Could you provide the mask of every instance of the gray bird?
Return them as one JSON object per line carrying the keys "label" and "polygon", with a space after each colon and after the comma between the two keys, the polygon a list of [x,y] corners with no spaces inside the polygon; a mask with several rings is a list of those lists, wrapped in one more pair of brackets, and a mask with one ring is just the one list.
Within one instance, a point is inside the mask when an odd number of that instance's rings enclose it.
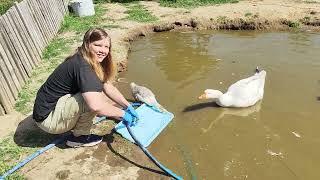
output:
{"label": "gray bird", "polygon": [[131,84],[130,82],[131,91],[132,89],[132,94],[135,99],[135,100],[140,101],[151,107],[155,110],[159,112],[166,112],[167,110],[162,107],[157,101],[155,96],[151,90],[143,86],[139,86],[133,82]]}

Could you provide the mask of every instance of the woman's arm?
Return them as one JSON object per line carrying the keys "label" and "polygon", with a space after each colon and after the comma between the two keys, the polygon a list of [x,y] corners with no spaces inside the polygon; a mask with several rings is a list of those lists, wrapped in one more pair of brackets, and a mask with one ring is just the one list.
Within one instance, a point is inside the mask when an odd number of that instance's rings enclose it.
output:
{"label": "woman's arm", "polygon": [[112,85],[111,83],[107,82],[108,83],[104,83],[104,91],[107,96],[115,102],[117,103],[124,108],[127,108],[129,104],[129,103],[120,92],[117,88]]}
{"label": "woman's arm", "polygon": [[102,92],[84,92],[86,93],[82,93],[82,95],[87,104],[91,110],[95,111],[96,113],[100,115],[104,115],[108,117],[122,118],[124,116],[125,112],[125,111],[108,103],[106,100],[105,94]]}

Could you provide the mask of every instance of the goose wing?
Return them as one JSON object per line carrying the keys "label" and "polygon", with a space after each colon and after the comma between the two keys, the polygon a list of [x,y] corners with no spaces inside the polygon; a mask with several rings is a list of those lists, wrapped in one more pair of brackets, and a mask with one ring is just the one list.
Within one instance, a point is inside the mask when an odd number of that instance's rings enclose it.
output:
{"label": "goose wing", "polygon": [[245,79],[240,80],[233,84],[228,88],[227,94],[231,96],[233,99],[235,105],[244,107],[246,106],[250,106],[254,104],[259,100],[262,99],[264,88],[265,75],[265,71],[260,71],[262,72],[257,73],[254,75]]}

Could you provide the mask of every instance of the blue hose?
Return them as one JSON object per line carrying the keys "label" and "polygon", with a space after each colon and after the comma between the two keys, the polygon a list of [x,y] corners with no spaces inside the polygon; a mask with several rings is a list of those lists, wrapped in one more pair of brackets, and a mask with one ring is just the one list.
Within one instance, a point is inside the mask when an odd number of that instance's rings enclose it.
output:
{"label": "blue hose", "polygon": [[137,139],[133,133],[130,127],[127,123],[123,123],[126,125],[126,129],[127,128],[129,133],[134,140],[135,142],[149,158],[150,159],[161,169],[166,173],[175,179],[180,180],[184,179],[183,178],[177,175],[170,170],[164,166],[154,158],[148,150],[144,147],[143,146]]}
{"label": "blue hose", "polygon": [[32,160],[44,152],[50,149],[56,145],[61,143],[65,140],[66,136],[67,135],[60,137],[55,140],[51,143],[43,148],[42,148],[38,150],[34,153],[30,155],[26,158],[11,169],[5,173],[1,176],[0,175],[0,180],[2,180],[6,177],[14,172],[19,169],[30,161]]}
{"label": "blue hose", "polygon": [[[48,145],[38,150],[37,151],[26,158],[11,169],[3,174],[4,175],[0,176],[0,180],[4,180],[4,178],[11,174],[22,167],[29,162],[41,154],[59,144],[66,140],[67,135],[66,135],[59,138],[58,138]],[[149,158],[161,169],[169,175],[178,180],[182,180],[182,177],[179,176],[174,173],[170,170],[165,167],[161,164],[149,153],[147,149],[144,148],[141,144],[136,138],[132,132],[129,126],[125,123],[126,127],[127,127],[128,131],[132,137],[138,145]],[[102,120],[106,118],[105,117],[101,117],[98,122],[97,120],[95,123],[96,124]],[[139,103],[132,103],[133,106],[138,106],[141,104]]]}
{"label": "blue hose", "polygon": [[[180,180],[184,179],[183,178],[177,175],[170,170],[164,166],[153,157],[149,151],[142,145],[133,133],[130,127],[127,123],[124,123],[126,127],[127,128],[129,133],[134,140],[135,142],[149,158],[150,159],[161,169],[166,173],[175,179]],[[139,106],[142,104],[140,103],[131,103],[132,106]]]}

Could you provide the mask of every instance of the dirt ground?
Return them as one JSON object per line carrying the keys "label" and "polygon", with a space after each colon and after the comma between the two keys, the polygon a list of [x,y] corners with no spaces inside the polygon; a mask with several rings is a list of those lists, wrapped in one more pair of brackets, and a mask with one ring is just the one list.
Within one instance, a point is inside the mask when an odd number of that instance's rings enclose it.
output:
{"label": "dirt ground", "polygon": [[[126,7],[120,4],[106,4],[105,6],[108,10],[104,17],[112,21],[118,28],[108,29],[113,41],[113,52],[114,58],[119,64],[119,71],[125,70],[128,53],[131,41],[140,36],[145,36],[151,33],[161,31],[185,29],[193,30],[202,29],[235,29],[278,30],[290,30],[290,22],[296,22],[307,17],[311,21],[303,24],[300,29],[304,31],[319,31],[320,27],[320,0],[307,1],[297,0],[248,0],[233,4],[226,4],[195,8],[194,9],[172,8],[160,7],[158,3],[153,1],[144,1],[140,2],[154,15],[161,20],[155,24],[140,23],[122,19],[127,16],[126,12]],[[138,147],[126,141],[111,130],[116,123],[112,121],[106,121],[96,126],[95,132],[104,135],[104,141],[98,146],[94,147],[73,149],[60,145],[56,148],[51,149],[23,167],[20,171],[27,179],[168,179],[144,154]],[[15,143],[21,146],[43,147],[54,139],[55,137],[42,132],[33,122],[29,115],[24,115],[17,112],[12,113],[12,114],[0,117],[0,139],[12,133],[14,134]],[[32,136],[49,137],[41,141],[36,141],[32,143],[26,143],[28,139]],[[222,17],[229,20],[220,21]],[[174,171],[174,166],[169,168]],[[247,14],[252,14],[249,18]]]}

